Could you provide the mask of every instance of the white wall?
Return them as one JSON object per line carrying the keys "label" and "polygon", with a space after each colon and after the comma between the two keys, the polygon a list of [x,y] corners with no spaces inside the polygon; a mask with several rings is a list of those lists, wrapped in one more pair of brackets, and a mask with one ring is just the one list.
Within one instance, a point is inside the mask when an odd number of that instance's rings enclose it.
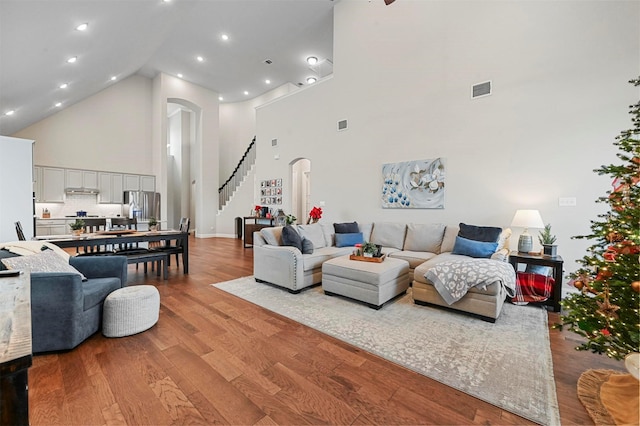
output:
{"label": "white wall", "polygon": [[[508,227],[517,208],[536,208],[558,236],[559,251],[569,272],[577,266],[572,262],[584,255],[587,242],[570,237],[590,232],[589,221],[605,208],[593,202],[610,188],[610,178],[597,176],[592,170],[602,164],[616,161],[613,142],[619,131],[630,127],[627,106],[638,100],[638,91],[626,82],[640,73],[640,3],[628,1],[499,2],[489,1],[419,1],[403,0],[386,7],[383,2],[340,1],[334,8],[334,78],[257,109],[257,133],[259,141],[278,138],[280,159],[275,161],[271,146],[258,145],[257,180],[280,175],[285,177],[284,210],[291,211],[289,162],[298,157],[309,158],[312,164],[312,205],[325,201],[323,222],[346,220],[464,223]],[[382,163],[445,157],[447,166],[445,209],[381,209]],[[469,99],[472,84],[492,79],[494,95],[474,100]],[[577,207],[558,207],[558,197],[577,197]],[[336,121],[348,118],[349,130],[336,133]],[[512,241],[517,242],[520,230],[516,230]]]}
{"label": "white wall", "polygon": [[[298,87],[290,83],[286,83],[258,97],[242,102],[220,104],[220,163],[219,176],[220,182],[224,182],[228,179],[255,135],[256,107],[257,107],[282,96],[297,91]],[[270,141],[265,141],[262,143],[270,143]]]}
{"label": "white wall", "polygon": [[17,241],[18,239],[14,223],[20,220],[26,240],[30,239],[34,236],[33,221],[33,165],[32,161],[33,141],[9,137],[0,136],[0,242]]}
{"label": "white wall", "polygon": [[16,137],[36,140],[34,151],[34,164],[62,167],[144,174],[152,174],[151,135],[151,80],[140,76],[132,76],[107,88],[99,93],[60,111],[16,133]]}

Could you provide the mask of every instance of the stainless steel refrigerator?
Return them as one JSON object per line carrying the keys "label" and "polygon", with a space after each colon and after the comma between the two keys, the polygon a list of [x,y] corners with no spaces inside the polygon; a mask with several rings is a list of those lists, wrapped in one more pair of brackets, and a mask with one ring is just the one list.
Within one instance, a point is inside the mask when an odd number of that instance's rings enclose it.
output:
{"label": "stainless steel refrigerator", "polygon": [[132,218],[136,217],[138,221],[147,221],[152,217],[160,221],[161,202],[160,193],[141,191],[124,191],[124,203],[122,209],[122,216]]}

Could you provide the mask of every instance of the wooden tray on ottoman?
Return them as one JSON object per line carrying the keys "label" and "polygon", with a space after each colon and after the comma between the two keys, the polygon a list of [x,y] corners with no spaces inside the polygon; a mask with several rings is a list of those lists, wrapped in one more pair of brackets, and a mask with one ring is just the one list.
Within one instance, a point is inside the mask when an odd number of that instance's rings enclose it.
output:
{"label": "wooden tray on ottoman", "polygon": [[350,260],[362,261],[369,262],[379,263],[383,262],[386,255],[384,255],[380,257],[368,257],[353,255],[353,254],[349,256]]}

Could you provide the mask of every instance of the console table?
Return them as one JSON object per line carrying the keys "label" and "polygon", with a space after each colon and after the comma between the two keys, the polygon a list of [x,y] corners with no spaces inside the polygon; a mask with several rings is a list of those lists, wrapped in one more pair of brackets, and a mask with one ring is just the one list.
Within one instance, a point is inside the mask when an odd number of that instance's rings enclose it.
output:
{"label": "console table", "polygon": [[275,223],[275,218],[268,218],[260,217],[251,216],[247,217],[243,217],[244,248],[251,247],[253,246],[253,232],[258,231],[263,228],[268,227],[273,227]]}
{"label": "console table", "polygon": [[552,268],[554,281],[553,292],[551,296],[547,301],[543,302],[547,307],[552,307],[554,312],[559,312],[561,309],[560,302],[562,298],[562,287],[563,259],[559,256],[534,255],[515,251],[510,253],[509,258],[509,263],[513,266],[515,271],[518,272],[518,264],[534,265],[547,266]]}
{"label": "console table", "polygon": [[0,425],[29,425],[28,404],[28,382],[27,371],[32,363],[30,286],[30,275],[28,271],[15,276],[0,276],[0,396]]}

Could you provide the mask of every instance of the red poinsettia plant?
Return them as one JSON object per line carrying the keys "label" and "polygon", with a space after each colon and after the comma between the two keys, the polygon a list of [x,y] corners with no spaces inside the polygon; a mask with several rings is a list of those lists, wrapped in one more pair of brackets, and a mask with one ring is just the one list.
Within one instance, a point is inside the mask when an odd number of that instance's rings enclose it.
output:
{"label": "red poinsettia plant", "polygon": [[309,218],[308,223],[311,222],[317,222],[322,216],[322,209],[314,206],[310,212],[309,214]]}

